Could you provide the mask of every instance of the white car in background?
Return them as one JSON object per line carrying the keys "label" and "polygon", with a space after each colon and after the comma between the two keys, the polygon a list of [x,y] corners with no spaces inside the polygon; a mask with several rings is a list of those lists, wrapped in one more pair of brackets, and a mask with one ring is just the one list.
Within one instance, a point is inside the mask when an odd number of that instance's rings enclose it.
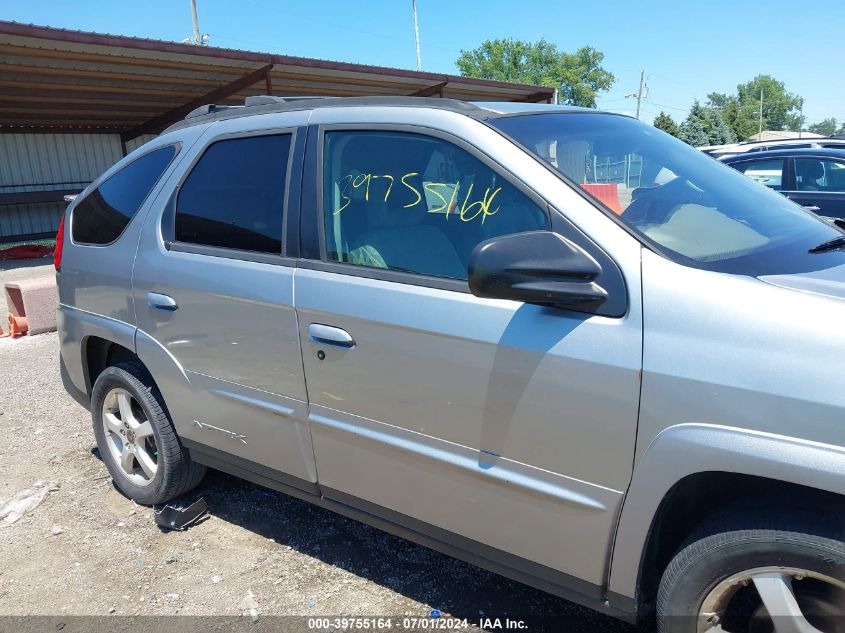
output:
{"label": "white car in background", "polygon": [[815,138],[805,138],[759,141],[753,141],[721,145],[698,147],[699,150],[718,159],[727,158],[740,154],[778,149],[808,149],[812,148],[845,149],[845,137],[817,137]]}

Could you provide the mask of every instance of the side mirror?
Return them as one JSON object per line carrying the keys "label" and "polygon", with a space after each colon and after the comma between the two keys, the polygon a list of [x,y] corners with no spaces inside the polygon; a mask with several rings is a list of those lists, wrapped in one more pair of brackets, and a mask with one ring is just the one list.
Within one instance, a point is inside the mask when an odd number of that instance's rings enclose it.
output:
{"label": "side mirror", "polygon": [[468,265],[468,281],[471,292],[478,297],[506,299],[554,306],[582,312],[592,313],[609,298],[607,291],[595,282],[602,272],[600,264],[582,248],[558,234],[550,231],[532,231],[501,236],[479,243],[470,254]]}

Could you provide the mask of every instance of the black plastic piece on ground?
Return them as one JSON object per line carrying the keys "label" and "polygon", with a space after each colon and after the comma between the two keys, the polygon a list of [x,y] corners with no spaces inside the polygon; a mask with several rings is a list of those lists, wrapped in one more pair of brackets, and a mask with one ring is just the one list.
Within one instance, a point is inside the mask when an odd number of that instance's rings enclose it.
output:
{"label": "black plastic piece on ground", "polygon": [[177,503],[173,503],[153,506],[155,523],[162,529],[166,531],[172,530],[181,531],[186,530],[200,520],[208,512],[208,506],[203,496],[193,503],[187,506],[183,506]]}

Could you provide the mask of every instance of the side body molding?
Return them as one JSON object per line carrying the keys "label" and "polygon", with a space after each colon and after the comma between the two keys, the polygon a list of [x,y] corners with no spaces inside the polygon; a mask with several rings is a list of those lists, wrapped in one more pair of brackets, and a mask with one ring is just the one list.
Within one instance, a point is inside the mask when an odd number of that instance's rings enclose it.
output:
{"label": "side body molding", "polygon": [[625,602],[635,597],[639,580],[640,568],[652,522],[664,497],[676,483],[690,475],[706,472],[725,472],[752,475],[815,488],[845,495],[845,449],[836,446],[780,435],[720,425],[689,423],[669,427],[657,435],[643,454],[634,472],[632,482],[623,504],[611,565],[609,585],[610,598]]}

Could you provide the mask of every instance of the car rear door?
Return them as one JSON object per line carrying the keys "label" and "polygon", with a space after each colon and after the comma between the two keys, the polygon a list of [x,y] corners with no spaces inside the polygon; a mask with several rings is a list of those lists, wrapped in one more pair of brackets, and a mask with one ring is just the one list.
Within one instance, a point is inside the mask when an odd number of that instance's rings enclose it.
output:
{"label": "car rear door", "polygon": [[794,167],[794,186],[786,194],[790,199],[821,216],[836,218],[845,218],[845,159],[838,159],[821,156],[812,156],[800,157],[796,156],[792,159]]}
{"label": "car rear door", "polygon": [[[631,474],[638,404],[642,322],[639,289],[639,244],[543,167],[486,126],[451,112],[431,111],[423,118],[406,108],[378,109],[379,125],[364,122],[373,118],[351,108],[314,112],[303,189],[302,256],[296,276],[295,297],[309,398],[311,428],[322,494],[446,543],[481,564],[508,566],[556,585],[577,585],[578,592],[599,595],[619,505]],[[554,229],[566,232],[618,274],[623,308],[617,316],[591,316],[535,305],[473,297],[466,284],[466,257],[478,240],[505,233],[548,228],[550,220]],[[613,259],[554,210],[548,215],[547,200],[564,206],[602,234],[615,250]]]}
{"label": "car rear door", "polygon": [[200,461],[243,469],[310,491],[316,490],[316,475],[306,416],[306,395],[293,299],[295,255],[282,247],[285,217],[298,214],[301,163],[305,137],[299,127],[307,121],[307,111],[262,116],[257,130],[254,118],[239,118],[213,123],[192,157],[189,168],[178,173],[165,191],[174,191],[147,220],[141,237],[133,280],[138,329],[137,349],[161,388],[180,437]]}

